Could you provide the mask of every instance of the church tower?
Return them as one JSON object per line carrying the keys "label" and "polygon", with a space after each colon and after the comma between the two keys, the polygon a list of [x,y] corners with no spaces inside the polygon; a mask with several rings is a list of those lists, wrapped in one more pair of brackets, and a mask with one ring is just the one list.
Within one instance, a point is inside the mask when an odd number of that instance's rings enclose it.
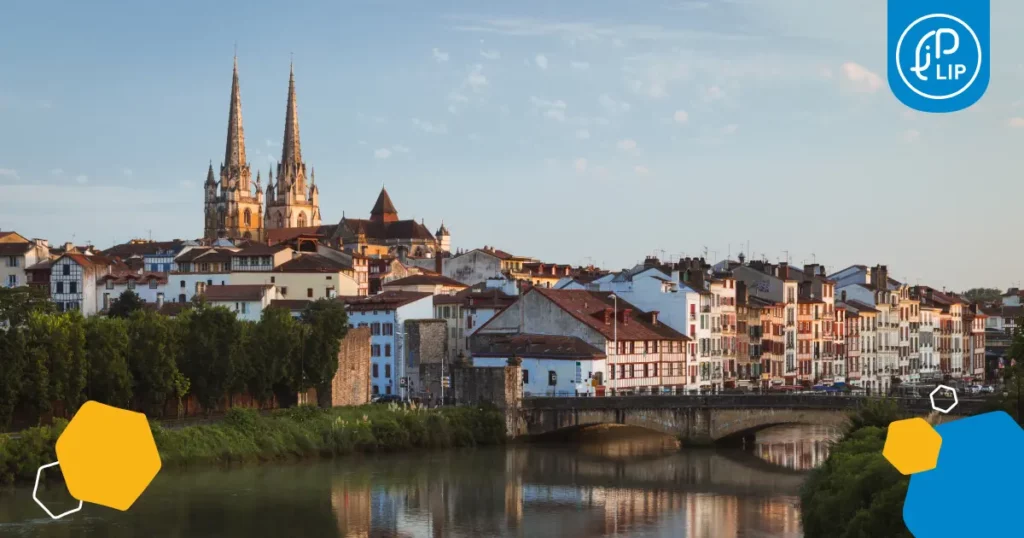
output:
{"label": "church tower", "polygon": [[211,240],[221,238],[262,240],[264,235],[262,204],[263,196],[258,177],[254,190],[251,178],[251,168],[246,159],[237,56],[234,63],[225,156],[220,168],[220,182],[216,181],[211,161],[204,186],[205,196],[204,206],[205,212],[204,237]]}
{"label": "church tower", "polygon": [[265,220],[267,229],[321,226],[318,191],[313,171],[307,176],[306,165],[302,158],[295,86],[294,68],[292,65],[290,73],[281,161],[277,164],[277,182],[275,186],[272,175],[268,186],[266,212]]}

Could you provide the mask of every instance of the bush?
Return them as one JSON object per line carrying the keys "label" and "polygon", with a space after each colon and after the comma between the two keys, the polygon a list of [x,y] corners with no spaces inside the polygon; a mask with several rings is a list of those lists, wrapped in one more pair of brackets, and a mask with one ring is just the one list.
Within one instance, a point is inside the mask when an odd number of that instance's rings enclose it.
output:
{"label": "bush", "polygon": [[[215,424],[168,429],[154,423],[151,428],[165,469],[199,465],[260,462],[315,457],[330,457],[362,452],[378,452],[500,444],[504,442],[504,415],[496,409],[453,408],[438,410],[423,410],[376,406],[328,409],[305,406],[265,414],[251,409],[232,408],[222,421]],[[55,461],[54,446],[67,421],[58,421],[54,426],[27,429],[16,439],[0,437],[0,483],[32,483],[38,466]]]}

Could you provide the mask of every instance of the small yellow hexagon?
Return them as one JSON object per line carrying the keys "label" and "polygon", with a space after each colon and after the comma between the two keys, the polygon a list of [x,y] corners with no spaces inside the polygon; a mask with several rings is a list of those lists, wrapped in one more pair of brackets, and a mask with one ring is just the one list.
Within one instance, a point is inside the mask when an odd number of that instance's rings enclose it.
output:
{"label": "small yellow hexagon", "polygon": [[145,415],[92,401],[88,401],[80,408],[56,443],[56,453],[69,493],[78,500],[105,506],[123,511],[129,509],[158,473],[162,464]]}
{"label": "small yellow hexagon", "polygon": [[936,467],[942,442],[942,438],[936,430],[924,419],[918,417],[892,422],[889,426],[886,440],[883,450],[884,457],[905,476],[931,470]]}

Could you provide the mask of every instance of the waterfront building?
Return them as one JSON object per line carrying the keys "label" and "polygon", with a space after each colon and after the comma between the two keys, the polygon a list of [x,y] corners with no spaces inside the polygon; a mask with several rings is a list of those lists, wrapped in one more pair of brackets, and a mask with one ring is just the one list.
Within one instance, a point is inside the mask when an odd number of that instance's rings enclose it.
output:
{"label": "waterfront building", "polygon": [[211,285],[205,287],[202,294],[208,305],[215,307],[224,307],[235,313],[238,319],[248,321],[259,321],[264,310],[274,301],[278,298],[277,291],[274,285],[250,284],[229,284],[227,285]]}
{"label": "waterfront building", "polygon": [[47,241],[42,239],[28,239],[14,231],[0,232],[0,286],[12,288],[29,285],[29,276],[26,269],[37,264],[50,261],[49,245]]}

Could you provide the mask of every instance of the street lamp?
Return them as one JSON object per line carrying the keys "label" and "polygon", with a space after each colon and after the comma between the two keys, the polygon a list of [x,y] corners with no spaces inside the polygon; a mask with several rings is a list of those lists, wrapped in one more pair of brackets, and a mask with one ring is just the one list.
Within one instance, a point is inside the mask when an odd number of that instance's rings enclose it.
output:
{"label": "street lamp", "polygon": [[617,356],[618,353],[617,338],[617,296],[613,293],[609,295],[613,300],[613,332],[614,352]]}

